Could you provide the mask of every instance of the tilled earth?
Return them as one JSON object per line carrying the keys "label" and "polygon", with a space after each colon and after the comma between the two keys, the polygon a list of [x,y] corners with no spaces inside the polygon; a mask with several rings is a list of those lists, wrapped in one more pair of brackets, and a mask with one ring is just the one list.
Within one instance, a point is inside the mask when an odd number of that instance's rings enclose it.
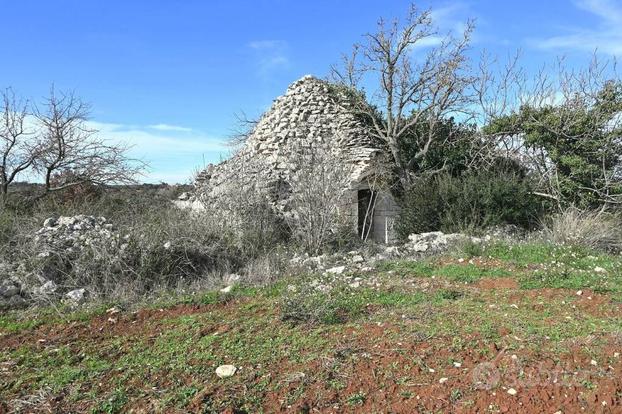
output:
{"label": "tilled earth", "polygon": [[[447,272],[424,277],[406,272],[375,273],[376,287],[347,291],[350,302],[344,302],[342,320],[332,323],[290,321],[282,319],[282,296],[287,294],[288,284],[262,289],[237,289],[228,297],[181,304],[135,310],[109,309],[76,316],[50,317],[33,324],[14,317],[0,325],[0,412],[132,412],[201,413],[205,412],[382,413],[609,413],[622,412],[622,308],[615,295],[566,288],[521,288],[521,277],[512,266],[484,260],[462,264],[446,258],[437,266],[475,266],[480,269],[504,268],[507,274],[462,282]],[[222,364],[234,364],[238,371],[230,378],[217,378],[215,368]]]}

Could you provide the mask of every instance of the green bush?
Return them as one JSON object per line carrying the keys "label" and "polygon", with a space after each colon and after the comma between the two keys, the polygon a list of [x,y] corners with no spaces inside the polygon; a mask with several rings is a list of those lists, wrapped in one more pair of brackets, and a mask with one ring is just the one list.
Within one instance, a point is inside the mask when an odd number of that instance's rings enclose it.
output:
{"label": "green bush", "polygon": [[522,175],[520,171],[504,167],[489,170],[468,172],[458,177],[444,175],[439,178],[439,194],[442,201],[441,207],[442,213],[440,229],[447,232],[476,230],[504,224],[512,224],[525,228],[529,228],[536,222],[541,210],[541,203],[532,193],[533,189],[529,180]]}
{"label": "green bush", "polygon": [[439,190],[439,181],[433,177],[426,177],[417,179],[412,185],[404,194],[400,201],[401,207],[399,215],[395,224],[395,228],[400,238],[405,239],[411,234],[416,233],[422,233],[437,230],[441,227],[442,209],[442,201]]}
{"label": "green bush", "polygon": [[476,171],[468,171],[458,176],[447,174],[441,174],[433,177],[421,178],[406,191],[401,201],[401,210],[396,226],[399,237],[406,238],[409,234],[440,230],[446,232],[472,232],[501,224],[511,224],[527,228],[532,227],[536,222],[543,209],[542,203],[531,194],[533,190],[530,180],[517,168],[511,165],[501,164],[488,170]]}

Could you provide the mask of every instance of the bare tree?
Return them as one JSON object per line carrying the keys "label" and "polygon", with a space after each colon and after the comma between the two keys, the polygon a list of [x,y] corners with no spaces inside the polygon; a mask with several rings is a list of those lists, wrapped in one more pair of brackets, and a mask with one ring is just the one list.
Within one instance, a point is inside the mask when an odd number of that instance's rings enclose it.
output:
{"label": "bare tree", "polygon": [[[90,108],[72,93],[56,93],[53,87],[41,107],[35,110],[35,116],[37,120],[41,139],[41,147],[34,164],[35,170],[44,176],[45,194],[85,183],[100,184],[113,184],[134,183],[136,177],[145,166],[143,162],[127,157],[128,146],[121,144],[108,142],[98,136],[98,131],[88,126],[87,122]],[[62,176],[70,177],[70,180],[54,180]]]}
{"label": "bare tree", "polygon": [[5,89],[1,95],[0,120],[0,193],[3,199],[7,197],[9,186],[19,174],[29,169],[33,164],[38,154],[38,146],[36,141],[33,136],[32,131],[28,131],[26,124],[26,120],[28,115],[28,103],[16,98],[14,91],[10,89]]}
{"label": "bare tree", "polygon": [[[332,68],[333,79],[347,87],[362,91],[364,85],[373,84],[375,88],[366,99],[363,93],[358,93],[354,111],[366,116],[373,125],[374,135],[386,144],[403,178],[407,180],[420,161],[439,140],[438,125],[444,118],[460,116],[464,119],[471,118],[469,108],[474,96],[470,89],[474,81],[466,54],[474,26],[471,21],[467,22],[463,33],[458,38],[451,35],[440,37],[433,25],[431,11],[421,12],[412,4],[407,17],[403,23],[396,19],[389,23],[381,18],[376,32],[365,35],[365,42],[354,46],[352,54],[344,57],[342,68]],[[417,137],[418,151],[406,160],[401,152],[401,142],[404,136],[413,133],[413,127],[422,123],[427,124],[422,136]]]}

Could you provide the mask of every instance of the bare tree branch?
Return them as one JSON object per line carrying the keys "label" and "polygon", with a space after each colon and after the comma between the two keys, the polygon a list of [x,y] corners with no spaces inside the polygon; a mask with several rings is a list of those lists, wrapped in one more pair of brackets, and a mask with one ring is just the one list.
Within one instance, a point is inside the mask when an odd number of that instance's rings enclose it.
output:
{"label": "bare tree branch", "polygon": [[33,164],[38,154],[39,149],[36,141],[33,136],[32,131],[28,131],[26,124],[26,119],[28,115],[28,103],[16,98],[14,91],[10,89],[5,89],[0,96],[1,102],[0,107],[0,192],[3,198],[6,198],[10,184],[14,181],[18,174],[30,168]]}
{"label": "bare tree branch", "polygon": [[[103,184],[123,184],[136,182],[136,177],[145,168],[143,161],[127,158],[128,145],[108,142],[98,136],[98,131],[89,127],[87,123],[90,107],[72,93],[57,93],[52,86],[50,94],[44,101],[41,109],[36,108],[34,114],[38,122],[41,145],[34,163],[35,170],[43,175],[45,194],[61,190],[84,183]],[[61,178],[70,177],[69,181]]]}
{"label": "bare tree branch", "polygon": [[[432,21],[431,11],[419,11],[413,4],[404,22],[394,20],[388,23],[382,19],[378,22],[377,32],[366,34],[364,43],[355,45],[350,56],[344,56],[341,68],[332,67],[332,79],[347,87],[362,90],[363,84],[374,84],[378,86],[366,98],[359,99],[352,110],[370,119],[374,135],[386,144],[403,180],[408,181],[417,164],[439,140],[438,128],[444,119],[459,116],[465,121],[474,118],[470,106],[476,95],[471,89],[475,79],[469,74],[469,62],[466,56],[474,26],[472,21],[467,22],[464,32],[457,38],[451,35],[440,37]],[[413,132],[413,127],[423,122],[428,124],[425,136],[418,137],[419,149],[410,159],[404,159],[400,144],[406,135]],[[375,108],[381,113],[382,117],[378,118]]]}

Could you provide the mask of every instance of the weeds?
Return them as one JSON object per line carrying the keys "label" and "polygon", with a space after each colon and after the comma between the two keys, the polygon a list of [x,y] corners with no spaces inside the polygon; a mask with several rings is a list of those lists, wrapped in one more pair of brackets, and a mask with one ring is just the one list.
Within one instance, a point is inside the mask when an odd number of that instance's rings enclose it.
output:
{"label": "weeds", "polygon": [[577,245],[593,249],[600,249],[606,251],[612,251],[616,252],[622,250],[622,234],[619,230],[622,224],[619,216],[601,211],[584,211],[574,208],[570,208],[560,213],[552,216],[543,222],[544,235],[550,240],[556,243],[571,245]]}

